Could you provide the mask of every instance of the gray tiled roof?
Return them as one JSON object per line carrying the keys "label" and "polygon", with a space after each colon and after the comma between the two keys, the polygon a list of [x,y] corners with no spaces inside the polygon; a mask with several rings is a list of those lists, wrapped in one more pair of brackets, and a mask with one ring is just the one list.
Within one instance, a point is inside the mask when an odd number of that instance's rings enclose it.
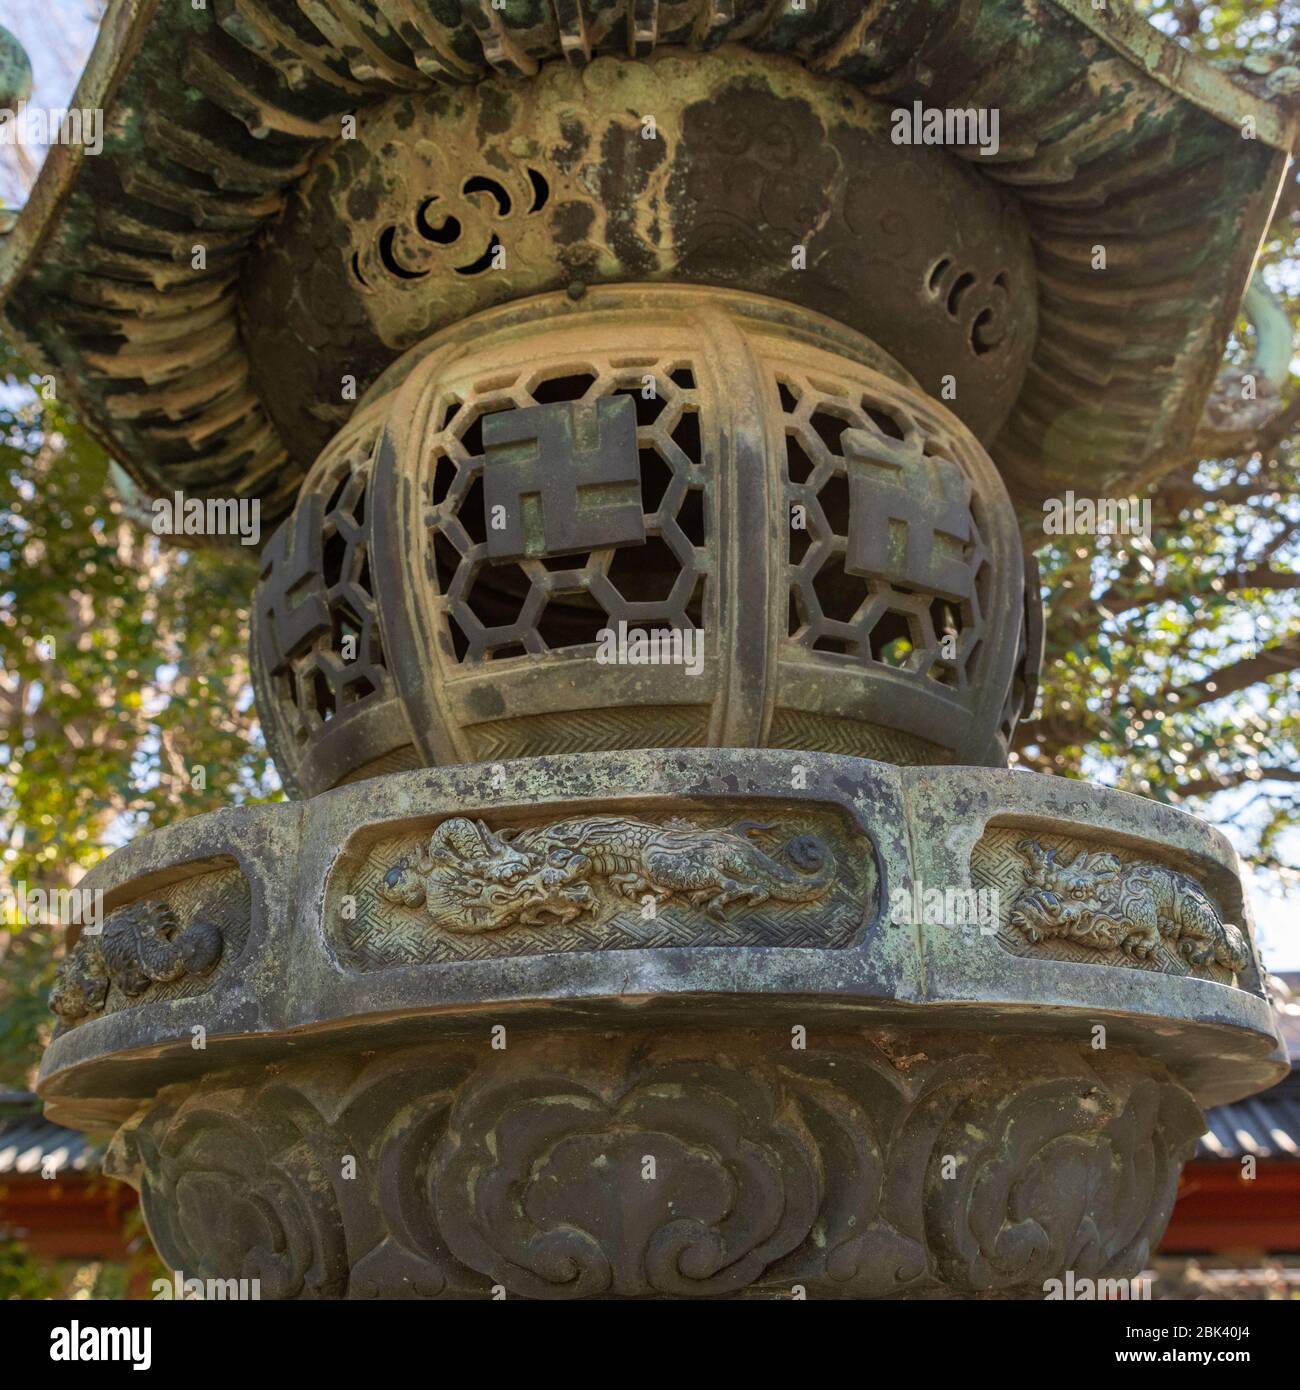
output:
{"label": "gray tiled roof", "polygon": [[65,1128],[46,1120],[34,1106],[34,1097],[21,1109],[0,1104],[0,1179],[11,1176],[55,1176],[68,1172],[93,1172],[98,1169],[99,1151],[82,1132]]}
{"label": "gray tiled roof", "polygon": [[1295,1084],[1300,1078],[1300,1073],[1293,1072],[1284,1082],[1258,1096],[1211,1109],[1206,1115],[1209,1128],[1200,1141],[1195,1156],[1200,1159],[1237,1159],[1249,1155],[1262,1159],[1300,1160],[1300,1086]]}

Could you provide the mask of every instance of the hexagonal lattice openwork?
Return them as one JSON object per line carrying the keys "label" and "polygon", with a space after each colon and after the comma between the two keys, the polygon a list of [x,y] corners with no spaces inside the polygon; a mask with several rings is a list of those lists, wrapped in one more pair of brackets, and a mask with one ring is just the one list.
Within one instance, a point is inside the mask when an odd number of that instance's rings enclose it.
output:
{"label": "hexagonal lattice openwork", "polygon": [[[356,446],[342,442],[321,456],[295,514],[271,543],[258,608],[260,693],[274,705],[267,734],[295,789],[316,789],[398,765],[451,763],[599,749],[703,745],[820,748],[907,763],[1000,763],[1032,675],[1023,563],[1011,506],[988,456],[964,428],[872,343],[842,326],[777,301],[713,290],[644,286],[590,290],[577,302],[556,294],[488,312],[430,339],[394,371],[348,427],[371,463],[342,465]],[[365,649],[359,666],[340,665],[338,644],[350,635]]]}
{"label": "hexagonal lattice openwork", "polygon": [[[278,764],[292,791],[305,790],[322,780],[343,781],[370,761],[357,755],[373,749],[373,736],[366,736],[378,707],[390,705],[396,692],[386,666],[370,554],[369,489],[379,429],[376,422],[361,417],[347,428],[312,469],[292,517],[275,533],[263,552],[254,616],[254,670],[259,710]],[[308,758],[319,766],[315,779],[300,785],[296,771]],[[413,758],[398,755],[373,770],[395,770],[416,765]]]}
{"label": "hexagonal lattice openwork", "polygon": [[[431,442],[432,502],[428,523],[449,637],[458,662],[474,662],[594,643],[608,626],[699,628],[707,549],[697,394],[690,360],[670,355],[621,362],[591,357],[524,372],[504,383],[497,375],[466,390],[441,392],[432,412],[442,426]],[[572,445],[565,449],[558,424],[532,455],[513,462],[513,471],[522,478],[537,473],[536,491],[520,480],[492,493],[492,475],[505,473],[512,461],[492,460],[484,429],[531,414],[521,428],[546,431],[548,421],[596,420],[598,403],[625,402],[626,439],[603,439],[583,456],[593,459],[590,488],[579,488],[571,475],[577,465]],[[553,522],[564,509],[583,517],[583,492],[607,493],[621,481],[621,516],[634,510],[636,535],[618,531],[610,507],[586,508],[587,526],[574,525],[572,535],[555,537]],[[534,507],[541,523],[528,554],[494,555],[493,510],[521,536]]]}
{"label": "hexagonal lattice openwork", "polygon": [[788,543],[791,578],[788,637],[809,651],[833,654],[858,664],[873,663],[964,691],[974,684],[984,628],[990,561],[978,517],[985,505],[966,475],[911,410],[877,392],[785,371],[775,381],[784,421],[786,496],[792,520]]}

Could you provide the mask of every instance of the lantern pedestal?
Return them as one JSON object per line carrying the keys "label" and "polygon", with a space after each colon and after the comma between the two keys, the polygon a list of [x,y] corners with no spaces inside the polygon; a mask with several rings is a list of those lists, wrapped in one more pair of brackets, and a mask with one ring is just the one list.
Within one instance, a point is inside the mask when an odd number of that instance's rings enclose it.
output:
{"label": "lantern pedestal", "polygon": [[1050,1279],[1134,1277],[1158,1238],[1208,1105],[1266,1086],[1283,1071],[1230,847],[1198,820],[1121,794],[988,769],[908,769],[828,754],[756,749],[589,754],[389,775],[292,805],[215,813],[151,835],[104,862],[88,881],[106,892],[105,930],[73,947],[54,995],[62,1024],[44,1059],[41,1084],[51,1116],[79,1124],[116,1123],[111,1170],[137,1184],[159,1253],[189,1277],[261,1280],[262,1296],[571,1297],[1044,1296]]}

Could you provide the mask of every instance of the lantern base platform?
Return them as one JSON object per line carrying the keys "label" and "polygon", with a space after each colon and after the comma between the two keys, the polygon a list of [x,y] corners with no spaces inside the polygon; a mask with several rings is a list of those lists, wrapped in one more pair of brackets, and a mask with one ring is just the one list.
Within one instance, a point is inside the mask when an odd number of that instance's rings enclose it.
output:
{"label": "lantern base platform", "polygon": [[43,1061],[40,1088],[51,1118],[85,1128],[115,1126],[110,1168],[138,1185],[159,1253],[187,1277],[261,1280],[261,1296],[723,1297],[1043,1296],[1049,1279],[1136,1275],[1167,1218],[1180,1167],[1202,1129],[1199,1109],[1267,1087],[1285,1070],[1232,850],[1216,831],[1172,809],[1078,783],[977,768],[904,768],[829,754],[681,749],[580,755],[392,774],[291,804],[224,811],[162,830],[111,856],[84,883],[104,891],[105,921],[73,943],[51,999],[61,1023]]}
{"label": "lantern base platform", "polygon": [[867,1030],[826,1034],[814,1026],[805,1048],[769,1029],[507,1032],[500,1051],[480,1040],[359,1056],[293,1060],[173,1088],[114,1140],[110,1169],[139,1185],[151,1233],[165,1260],[189,1278],[253,1281],[262,1298],[1048,1297],[1054,1279],[1129,1281],[1140,1274],[1169,1217],[1181,1167],[1204,1127],[1198,1106],[1166,1069],[1129,1049],[939,1032]]}

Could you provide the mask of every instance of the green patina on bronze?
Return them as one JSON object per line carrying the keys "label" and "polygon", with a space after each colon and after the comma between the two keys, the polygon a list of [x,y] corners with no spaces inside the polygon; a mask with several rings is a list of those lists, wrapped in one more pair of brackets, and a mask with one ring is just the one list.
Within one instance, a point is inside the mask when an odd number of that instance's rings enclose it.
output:
{"label": "green patina on bronze", "polygon": [[[1040,1297],[1064,1274],[1123,1278],[1144,1268],[1208,1105],[1269,1085],[1285,1068],[1236,854],[1222,834],[1176,810],[1085,783],[1003,769],[1016,721],[1033,702],[1042,637],[1036,573],[1022,555],[1013,504],[1062,488],[1136,487],[1197,424],[1292,140],[1291,118],[1135,23],[1083,0],[826,0],[798,11],[749,0],[571,0],[212,0],[210,9],[118,0],[76,99],[109,112],[104,156],[58,147],[0,259],[5,311],[144,490],[262,498],[267,528],[253,622],[258,711],[295,804],[238,807],[172,825],[105,858],[82,883],[103,893],[102,936],[71,928],[39,1085],[54,1118],[113,1126],[112,1171],[139,1185],[151,1233],[171,1267],[221,1279],[255,1267],[269,1297],[639,1297],[907,1296]],[[894,145],[890,109],[911,104],[998,109],[998,154]],[[647,662],[609,651],[612,627],[679,643]]]}
{"label": "green patina on bronze", "polygon": [[[241,313],[255,380],[283,439],[295,440],[295,457],[310,462],[355,408],[338,397],[341,378],[350,373],[364,391],[399,352],[479,309],[570,285],[632,281],[698,283],[763,293],[837,318],[873,338],[937,395],[943,370],[961,379],[953,411],[985,441],[997,434],[1020,390],[1036,336],[1035,272],[1027,227],[1013,197],[935,148],[897,146],[889,139],[889,112],[841,83],[810,84],[798,63],[731,50],[713,55],[661,53],[635,64],[600,57],[581,71],[553,63],[525,85],[493,78],[455,95],[395,97],[369,113],[355,140],[341,140],[319,158],[288,200],[284,215],[250,256],[240,284]],[[654,111],[655,139],[643,138],[642,111]],[[498,267],[486,258],[496,245],[507,259]]]}
{"label": "green patina on bronze", "polygon": [[[307,465],[302,438],[273,424],[265,372],[250,374],[234,293],[249,255],[320,148],[338,141],[342,115],[450,80],[533,79],[544,62],[736,44],[793,57],[815,82],[842,79],[886,103],[998,107],[1003,148],[996,159],[969,158],[981,177],[1006,183],[1027,217],[1039,270],[1040,326],[1034,358],[1010,420],[992,450],[1014,496],[1024,502],[1067,486],[1126,491],[1159,472],[1171,448],[1196,426],[1294,135],[1290,116],[1183,53],[1123,12],[1095,13],[1088,4],[889,0],[866,11],[848,0],[774,14],[749,0],[721,11],[701,0],[643,10],[620,0],[574,5],[561,25],[550,6],[387,0],[370,13],[324,2],[312,23],[283,0],[218,1],[208,10],[117,0],[76,101],[108,108],[106,152],[96,160],[56,148],[25,215],[0,252],[0,283],[11,325],[34,359],[60,372],[87,419],[145,491],[259,495],[273,517],[286,510]],[[1136,254],[1115,255],[1102,282],[1089,265],[1093,243],[1107,240]],[[574,237],[582,219],[571,211],[556,229]],[[206,246],[207,269],[191,270],[192,246]],[[1240,138],[1246,116],[1256,122],[1257,139]]]}

